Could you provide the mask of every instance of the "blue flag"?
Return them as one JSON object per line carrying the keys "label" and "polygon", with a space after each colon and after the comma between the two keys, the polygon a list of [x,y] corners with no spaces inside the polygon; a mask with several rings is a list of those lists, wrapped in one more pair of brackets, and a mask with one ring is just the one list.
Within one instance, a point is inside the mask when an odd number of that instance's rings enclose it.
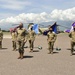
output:
{"label": "blue flag", "polygon": [[71,25],[74,26],[75,26],[75,22]]}
{"label": "blue flag", "polygon": [[53,31],[53,32],[57,33],[57,24],[55,22],[51,27]]}
{"label": "blue flag", "polygon": [[65,30],[65,32],[69,33],[70,32],[69,28],[68,30]]}
{"label": "blue flag", "polygon": [[[58,26],[55,22],[51,27],[54,33],[55,31],[56,35],[58,33],[57,30],[57,26]],[[47,34],[49,31],[50,30],[45,30],[43,33],[43,35],[47,35]]]}
{"label": "blue flag", "polygon": [[64,32],[68,32],[68,33],[72,31],[73,31],[75,24],[75,23],[74,21],[71,27],[71,29],[64,30],[66,31]]}
{"label": "blue flag", "polygon": [[49,31],[50,30],[45,30],[43,33],[43,35],[47,35],[47,34]]}
{"label": "blue flag", "polygon": [[38,26],[38,24],[34,24],[33,27],[33,29],[37,35],[39,33]]}

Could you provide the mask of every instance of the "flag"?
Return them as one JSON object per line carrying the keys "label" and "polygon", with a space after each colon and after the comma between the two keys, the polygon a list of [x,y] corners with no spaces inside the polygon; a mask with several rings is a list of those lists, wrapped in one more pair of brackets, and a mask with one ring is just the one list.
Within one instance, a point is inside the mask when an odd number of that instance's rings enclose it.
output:
{"label": "flag", "polygon": [[75,26],[75,22],[73,22],[72,26]]}
{"label": "flag", "polygon": [[[58,24],[57,26],[56,22],[51,26],[50,26],[55,34],[56,32],[57,34],[57,28]],[[47,34],[49,31],[50,30],[45,30],[43,33],[43,35],[47,35]]]}
{"label": "flag", "polygon": [[10,32],[12,33],[14,29],[12,28],[10,28]]}
{"label": "flag", "polygon": [[39,33],[38,26],[38,24],[34,24],[33,27],[33,29],[37,35]]}
{"label": "flag", "polygon": [[51,27],[53,31],[53,32],[57,33],[57,28],[58,24],[57,26],[56,21]]}
{"label": "flag", "polygon": [[73,31],[73,27],[75,26],[75,22],[74,21],[71,27],[71,29],[68,29],[64,31],[67,32],[68,32],[68,33],[72,31]]}
{"label": "flag", "polygon": [[18,27],[19,29],[19,26],[18,26],[14,28],[10,28],[10,32],[16,31]]}
{"label": "flag", "polygon": [[69,30],[65,30],[65,32],[69,33],[71,31]]}
{"label": "flag", "polygon": [[43,35],[47,35],[47,34],[49,31],[50,30],[45,30],[43,33]]}

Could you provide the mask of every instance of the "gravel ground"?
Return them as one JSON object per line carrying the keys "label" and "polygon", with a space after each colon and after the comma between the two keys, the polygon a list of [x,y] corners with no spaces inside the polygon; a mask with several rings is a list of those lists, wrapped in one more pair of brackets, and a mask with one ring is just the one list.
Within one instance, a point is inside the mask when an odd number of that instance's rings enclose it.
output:
{"label": "gravel ground", "polygon": [[[56,40],[54,48],[54,52],[53,54],[47,54],[48,52],[47,48],[48,48],[47,42],[47,38],[46,36],[42,36],[42,35],[36,37],[35,44],[34,52],[33,53],[29,53],[29,48],[25,48],[24,59],[20,60],[22,59],[18,59],[17,60],[18,54],[19,56],[18,51],[12,51],[12,45],[11,36],[10,38],[5,36],[4,35],[3,44],[3,49],[0,49],[0,75],[75,75],[75,54],[72,56],[70,56],[70,39],[67,34],[58,34],[57,40]],[[58,52],[55,48],[58,47],[62,49],[59,51]],[[40,46],[44,47],[41,50],[36,47]],[[30,45],[28,43],[28,41],[25,46],[25,47]]]}

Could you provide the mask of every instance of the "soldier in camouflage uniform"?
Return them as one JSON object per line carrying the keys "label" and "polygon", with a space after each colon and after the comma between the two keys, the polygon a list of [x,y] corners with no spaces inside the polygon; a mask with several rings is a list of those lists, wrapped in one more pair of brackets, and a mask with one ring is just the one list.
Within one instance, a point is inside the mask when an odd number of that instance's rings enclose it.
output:
{"label": "soldier in camouflage uniform", "polygon": [[0,27],[0,48],[2,48],[2,43],[3,37],[3,33]]}
{"label": "soldier in camouflage uniform", "polygon": [[48,44],[49,53],[47,54],[53,54],[53,50],[55,41],[57,36],[56,35],[52,30],[51,26],[49,29],[49,32],[47,34],[48,40],[47,38]]}
{"label": "soldier in camouflage uniform", "polygon": [[75,43],[75,25],[73,28],[73,31],[69,33],[69,37],[71,38],[71,56],[73,54]]}
{"label": "soldier in camouflage uniform", "polygon": [[29,32],[28,37],[29,42],[30,52],[33,52],[34,44],[35,37],[36,33],[34,31],[32,27],[31,28]]}
{"label": "soldier in camouflage uniform", "polygon": [[26,29],[23,28],[23,24],[21,23],[19,26],[18,30],[17,28],[17,39],[18,45],[19,55],[18,59],[23,59],[24,49],[24,45],[26,42]]}
{"label": "soldier in camouflage uniform", "polygon": [[16,51],[17,39],[17,34],[15,30],[14,29],[11,33],[12,39],[12,43],[13,51]]}

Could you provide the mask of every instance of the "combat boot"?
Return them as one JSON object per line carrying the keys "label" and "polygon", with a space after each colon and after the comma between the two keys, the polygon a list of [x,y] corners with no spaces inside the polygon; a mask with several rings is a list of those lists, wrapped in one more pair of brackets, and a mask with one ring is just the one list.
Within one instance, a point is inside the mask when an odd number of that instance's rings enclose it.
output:
{"label": "combat boot", "polygon": [[0,45],[0,50],[2,47],[2,45]]}
{"label": "combat boot", "polygon": [[51,54],[51,51],[49,51],[48,54]]}
{"label": "combat boot", "polygon": [[73,48],[71,51],[71,57],[73,54]]}
{"label": "combat boot", "polygon": [[23,59],[23,53],[21,53],[21,59]]}
{"label": "combat boot", "polygon": [[22,58],[21,57],[21,53],[19,53],[19,55],[18,59]]}
{"label": "combat boot", "polygon": [[33,49],[30,49],[30,52],[33,52]]}

